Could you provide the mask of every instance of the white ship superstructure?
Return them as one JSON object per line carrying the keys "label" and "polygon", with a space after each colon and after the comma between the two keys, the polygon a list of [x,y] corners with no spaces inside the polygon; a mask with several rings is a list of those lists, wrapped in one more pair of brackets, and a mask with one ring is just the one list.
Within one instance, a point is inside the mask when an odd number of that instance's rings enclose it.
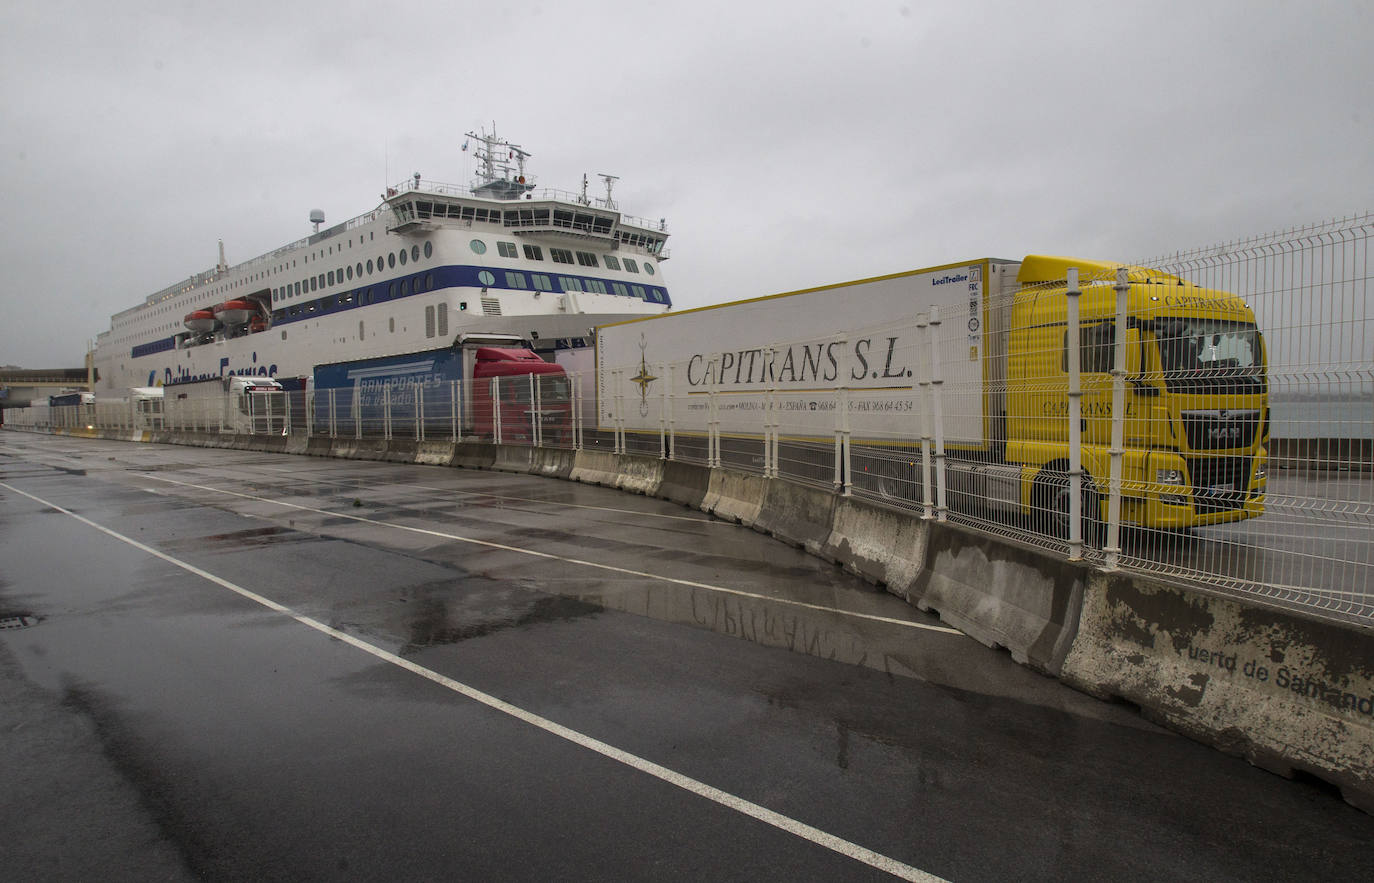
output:
{"label": "white ship superstructure", "polygon": [[228,267],[221,252],[217,267],[149,296],[144,303],[114,315],[110,330],[98,336],[94,356],[100,393],[226,374],[305,378],[317,364],[443,347],[464,332],[491,331],[523,335],[543,352],[589,345],[592,326],[665,312],[672,303],[659,266],[666,258],[666,223],[622,215],[612,198],[613,176],[604,176],[605,198],[589,198],[585,178],[581,194],[536,189],[523,172],[528,153],[494,135],[468,133],[481,168],[472,188],[441,184],[415,177],[388,189],[377,209],[321,231],[322,213],[310,213],[318,232],[262,256]]}

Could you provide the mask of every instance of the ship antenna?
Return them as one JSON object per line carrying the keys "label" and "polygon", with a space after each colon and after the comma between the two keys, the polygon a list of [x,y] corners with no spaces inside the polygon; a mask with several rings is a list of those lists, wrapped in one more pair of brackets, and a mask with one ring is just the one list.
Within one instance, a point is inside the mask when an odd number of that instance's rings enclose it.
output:
{"label": "ship antenna", "polygon": [[597,174],[603,179],[606,190],[605,207],[613,210],[617,208],[612,196],[613,183],[618,180],[618,176],[610,175],[602,173]]}
{"label": "ship antenna", "polygon": [[582,177],[582,184],[581,195],[579,201],[580,204],[589,206],[591,204],[587,194],[588,178],[585,172]]}
{"label": "ship antenna", "polygon": [[218,242],[219,261],[216,268],[218,272],[224,272],[228,270],[227,263],[225,256],[224,245],[222,238]]}

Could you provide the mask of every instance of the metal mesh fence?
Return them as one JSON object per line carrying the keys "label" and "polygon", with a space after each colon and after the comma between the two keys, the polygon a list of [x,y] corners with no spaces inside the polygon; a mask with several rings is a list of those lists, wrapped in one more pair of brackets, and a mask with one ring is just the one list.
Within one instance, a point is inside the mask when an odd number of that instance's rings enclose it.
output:
{"label": "metal mesh fence", "polygon": [[[651,364],[642,339],[637,363],[610,364],[604,353],[595,373],[278,393],[239,401],[162,401],[158,410],[126,401],[9,411],[9,424],[40,429],[91,426],[450,442],[476,439],[507,444],[622,452],[778,477],[965,525],[1106,567],[1127,569],[1254,596],[1351,622],[1374,623],[1374,457],[1374,321],[1369,300],[1369,237],[1374,218],[1366,215],[1120,266],[1052,259],[977,263],[944,275],[960,296],[935,305],[908,296],[900,315],[867,324],[863,304],[829,303],[840,312],[823,337],[776,335],[764,344],[731,350],[726,339],[702,341],[692,359]],[[828,298],[863,297],[839,286]]]}

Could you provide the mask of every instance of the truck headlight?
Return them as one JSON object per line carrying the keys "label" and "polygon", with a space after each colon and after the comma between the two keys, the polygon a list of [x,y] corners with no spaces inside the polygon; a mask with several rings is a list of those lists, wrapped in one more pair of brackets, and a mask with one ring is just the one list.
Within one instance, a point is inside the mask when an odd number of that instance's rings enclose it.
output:
{"label": "truck headlight", "polygon": [[[1183,470],[1177,469],[1156,469],[1156,484],[1176,486],[1181,488],[1186,487],[1186,478]],[[1160,498],[1162,503],[1169,505],[1187,505],[1187,494],[1161,493]]]}

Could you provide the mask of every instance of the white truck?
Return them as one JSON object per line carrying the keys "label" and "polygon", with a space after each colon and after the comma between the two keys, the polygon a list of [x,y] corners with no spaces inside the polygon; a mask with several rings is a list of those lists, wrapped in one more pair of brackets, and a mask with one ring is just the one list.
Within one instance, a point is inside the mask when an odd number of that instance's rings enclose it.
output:
{"label": "white truck", "polygon": [[163,419],[168,428],[214,431],[227,433],[281,435],[287,434],[289,422],[288,402],[281,383],[272,378],[257,376],[227,376],[169,384],[163,388]]}

